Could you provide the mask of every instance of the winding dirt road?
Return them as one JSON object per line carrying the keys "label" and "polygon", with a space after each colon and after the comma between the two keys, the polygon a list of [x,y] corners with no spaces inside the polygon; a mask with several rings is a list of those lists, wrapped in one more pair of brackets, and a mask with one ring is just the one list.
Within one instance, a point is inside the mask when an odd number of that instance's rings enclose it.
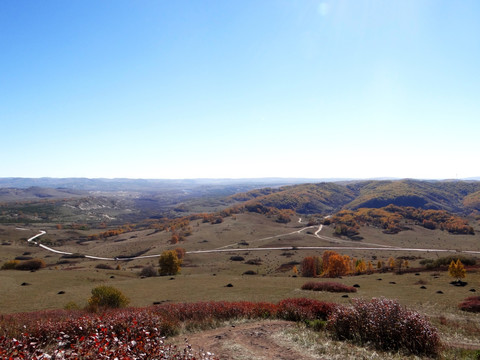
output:
{"label": "winding dirt road", "polygon": [[[409,248],[371,243],[362,241],[360,247],[358,241],[338,239],[318,234],[323,230],[323,225],[320,225],[314,234],[306,234],[334,244],[355,244],[355,246],[302,246],[272,247],[234,248],[228,249],[239,244],[237,243],[229,244],[216,249],[206,250],[199,250],[187,251],[186,254],[204,254],[226,252],[224,253],[247,251],[267,251],[276,250],[280,251],[293,250],[335,250],[394,251],[429,252],[475,254],[480,254],[480,251],[473,251],[465,250],[461,251],[453,249]],[[82,254],[85,258],[108,261],[127,261],[139,259],[156,258],[161,256],[161,254],[145,255],[133,257],[100,257],[86,254]],[[27,242],[32,243],[48,251],[58,254],[72,255],[75,253],[57,250],[42,244],[34,240],[47,233],[42,230],[38,234],[28,239]],[[316,226],[308,226],[288,233],[280,234],[251,241],[249,243],[256,243],[300,233]],[[27,230],[29,229],[17,228],[17,230]],[[300,217],[299,223],[302,221]]]}

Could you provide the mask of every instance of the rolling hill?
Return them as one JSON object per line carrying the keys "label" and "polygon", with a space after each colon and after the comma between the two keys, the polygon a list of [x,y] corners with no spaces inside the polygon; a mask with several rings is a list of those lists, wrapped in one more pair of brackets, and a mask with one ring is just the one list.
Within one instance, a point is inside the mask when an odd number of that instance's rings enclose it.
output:
{"label": "rolling hill", "polygon": [[375,180],[340,183],[326,183],[293,185],[272,189],[267,188],[234,195],[230,199],[241,202],[256,202],[266,206],[275,207],[281,209],[291,209],[299,213],[305,214],[335,212],[341,209],[378,208],[392,204],[399,206],[409,206],[426,209],[445,210],[450,212],[463,214],[470,213],[474,210],[480,210],[480,182],[474,181],[426,181],[405,179],[403,180],[388,180],[381,181]]}

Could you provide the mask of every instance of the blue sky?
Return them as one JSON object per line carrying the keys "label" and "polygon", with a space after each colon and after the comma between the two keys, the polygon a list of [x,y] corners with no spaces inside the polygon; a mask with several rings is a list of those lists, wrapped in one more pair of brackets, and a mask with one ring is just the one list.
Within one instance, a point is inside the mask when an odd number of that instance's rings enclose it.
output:
{"label": "blue sky", "polygon": [[0,2],[0,152],[1,156],[0,177],[117,177],[140,178],[351,177],[359,178],[382,177],[445,178],[480,176],[478,143],[480,124],[480,1],[311,1],[307,0],[177,1],[4,0]]}

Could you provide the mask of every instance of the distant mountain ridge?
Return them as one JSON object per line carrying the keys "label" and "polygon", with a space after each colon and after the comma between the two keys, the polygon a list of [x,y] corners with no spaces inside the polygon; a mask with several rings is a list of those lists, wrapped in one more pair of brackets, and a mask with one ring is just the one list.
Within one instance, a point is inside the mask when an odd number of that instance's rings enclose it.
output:
{"label": "distant mountain ridge", "polygon": [[167,189],[181,189],[186,190],[202,186],[233,186],[238,185],[253,188],[272,186],[278,186],[322,181],[326,182],[341,181],[347,181],[352,179],[342,179],[338,178],[326,179],[286,178],[267,178],[213,179],[204,178],[194,179],[157,179],[103,178],[50,178],[48,177],[36,178],[6,177],[0,179],[0,188],[14,188],[23,189],[32,187],[53,188],[65,188],[73,190],[98,191],[155,191]]}
{"label": "distant mountain ridge", "polygon": [[389,179],[377,180],[352,180],[344,179],[336,181],[307,182],[311,179],[279,178],[245,179],[197,179],[175,180],[123,179],[98,179],[76,178],[59,179],[45,178],[34,179],[18,178],[0,178],[0,202],[32,200],[84,198],[109,197],[120,199],[130,208],[138,209],[146,218],[152,213],[161,213],[175,208],[184,211],[207,211],[214,208],[228,207],[234,204],[259,204],[280,209],[291,209],[301,214],[332,213],[342,209],[379,208],[392,204],[398,206],[409,206],[426,209],[444,210],[459,214],[469,214],[473,211],[480,211],[480,181],[438,180]]}

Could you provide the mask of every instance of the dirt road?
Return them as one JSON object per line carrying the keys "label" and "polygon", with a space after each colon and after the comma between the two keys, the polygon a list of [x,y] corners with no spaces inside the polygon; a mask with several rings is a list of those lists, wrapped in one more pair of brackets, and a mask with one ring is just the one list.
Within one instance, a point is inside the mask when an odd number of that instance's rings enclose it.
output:
{"label": "dirt road", "polygon": [[292,322],[271,320],[258,322],[249,323],[209,330],[172,339],[175,342],[180,343],[184,340],[192,346],[193,350],[205,353],[208,351],[223,360],[303,360],[319,359],[318,357],[306,353],[295,344],[284,339],[280,340],[277,334],[287,329],[294,329],[297,325]]}

